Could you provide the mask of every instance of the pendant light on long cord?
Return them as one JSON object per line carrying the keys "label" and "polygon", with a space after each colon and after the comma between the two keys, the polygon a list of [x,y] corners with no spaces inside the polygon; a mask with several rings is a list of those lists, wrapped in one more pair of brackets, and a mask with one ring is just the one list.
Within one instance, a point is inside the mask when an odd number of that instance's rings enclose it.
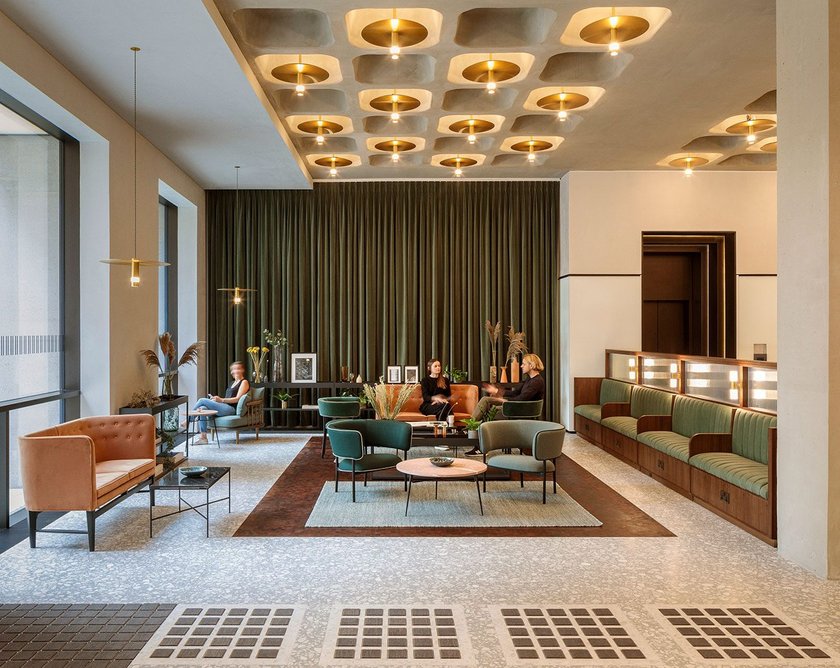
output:
{"label": "pendant light on long cord", "polygon": [[[235,285],[233,288],[218,288],[217,290],[221,292],[228,292],[233,293],[232,302],[234,306],[240,306],[244,301],[244,293],[251,292],[256,292],[256,289],[244,288]],[[239,192],[239,172],[240,166],[238,165],[235,167],[236,173],[235,215],[236,227],[239,228],[240,219]]]}

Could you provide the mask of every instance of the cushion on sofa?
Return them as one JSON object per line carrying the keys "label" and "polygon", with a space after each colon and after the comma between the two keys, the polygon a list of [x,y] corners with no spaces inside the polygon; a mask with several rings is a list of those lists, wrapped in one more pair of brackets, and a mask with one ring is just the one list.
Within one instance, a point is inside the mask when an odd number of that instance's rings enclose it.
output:
{"label": "cushion on sofa", "polygon": [[626,416],[614,416],[603,419],[601,425],[626,436],[630,438],[635,439],[637,435],[637,418]]}
{"label": "cushion on sofa", "polygon": [[604,378],[601,383],[599,402],[602,405],[606,403],[626,403],[630,401],[631,391],[634,386],[628,383]]}
{"label": "cushion on sofa", "polygon": [[732,451],[733,453],[762,464],[768,464],[768,442],[769,436],[768,429],[776,427],[777,417],[738,409],[735,413],[733,424]]}
{"label": "cushion on sofa", "polygon": [[630,413],[632,417],[637,418],[647,415],[670,415],[672,407],[673,395],[669,393],[654,389],[640,386],[634,386],[630,401]]}
{"label": "cushion on sofa", "polygon": [[684,396],[676,396],[673,407],[672,430],[688,438],[698,433],[729,433],[731,429],[733,408],[722,405]]}
{"label": "cushion on sofa", "polygon": [[119,471],[109,471],[111,472],[96,473],[96,492],[98,498],[129,482],[131,478],[127,473]]}
{"label": "cushion on sofa", "polygon": [[688,462],[689,458],[689,438],[677,433],[669,431],[650,431],[639,434],[637,438],[638,442],[642,443],[662,452],[678,459],[684,462]]}
{"label": "cushion on sofa", "polygon": [[573,409],[575,413],[595,422],[600,424],[601,418],[601,405],[592,405],[586,404],[577,406]]}
{"label": "cushion on sofa", "polygon": [[[490,467],[495,467],[527,473],[537,473],[542,474],[543,470],[543,461],[530,457],[524,457],[521,455],[498,454],[487,457],[487,465]],[[545,470],[550,471],[554,471],[554,465],[552,461],[546,459],[545,464]]]}
{"label": "cushion on sofa", "polygon": [[715,452],[695,455],[690,461],[691,465],[710,474],[734,485],[766,499],[768,495],[768,466],[733,453],[719,453]]}
{"label": "cushion on sofa", "polygon": [[110,460],[98,462],[95,467],[97,474],[104,473],[119,472],[128,474],[131,478],[154,469],[155,464],[155,460],[151,459],[121,459],[119,460]]}

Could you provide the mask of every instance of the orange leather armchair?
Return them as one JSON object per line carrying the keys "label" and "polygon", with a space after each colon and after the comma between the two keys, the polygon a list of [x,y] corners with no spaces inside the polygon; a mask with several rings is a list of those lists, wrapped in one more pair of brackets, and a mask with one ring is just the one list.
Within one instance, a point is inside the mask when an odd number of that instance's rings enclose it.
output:
{"label": "orange leather armchair", "polygon": [[[120,415],[84,418],[65,423],[18,438],[25,505],[28,511],[30,547],[36,547],[36,532],[88,534],[89,550],[95,550],[95,518],[154,480],[155,471],[156,435],[154,416],[148,415]],[[88,531],[49,529],[37,529],[37,516],[43,511],[86,511]]]}

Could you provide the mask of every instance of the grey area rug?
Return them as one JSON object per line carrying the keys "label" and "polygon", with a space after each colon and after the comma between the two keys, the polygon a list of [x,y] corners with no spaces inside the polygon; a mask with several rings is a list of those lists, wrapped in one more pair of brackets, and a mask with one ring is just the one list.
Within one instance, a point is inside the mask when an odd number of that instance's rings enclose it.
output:
{"label": "grey area rug", "polygon": [[442,481],[438,487],[438,498],[434,499],[435,485],[433,481],[414,482],[412,489],[408,517],[404,517],[406,496],[402,482],[369,482],[366,488],[357,479],[356,504],[351,502],[351,489],[349,481],[342,480],[339,485],[339,493],[334,492],[334,482],[325,483],[306,523],[306,527],[465,527],[602,526],[601,522],[576,502],[559,487],[555,496],[549,482],[547,503],[542,505],[542,481],[529,481],[521,489],[518,481],[488,482],[487,494],[482,492],[484,515],[480,514],[476,487],[472,481]]}

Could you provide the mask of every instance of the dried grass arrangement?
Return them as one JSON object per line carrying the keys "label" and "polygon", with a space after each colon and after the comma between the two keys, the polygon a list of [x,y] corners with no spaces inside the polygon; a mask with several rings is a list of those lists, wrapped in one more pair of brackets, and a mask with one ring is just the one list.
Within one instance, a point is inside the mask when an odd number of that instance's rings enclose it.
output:
{"label": "dried grass arrangement", "polygon": [[506,336],[509,344],[506,356],[506,361],[517,360],[519,354],[526,354],[528,350],[525,340],[525,336],[524,332],[515,332],[513,326],[509,326]]}
{"label": "dried grass arrangement", "polygon": [[178,368],[185,365],[196,364],[203,342],[199,341],[189,345],[176,363],[177,350],[169,332],[165,332],[158,337],[158,343],[163,357],[159,356],[154,349],[144,349],[139,352],[147,367],[156,367],[163,375],[161,395],[168,395],[172,394],[172,380]]}
{"label": "dried grass arrangement", "polygon": [[396,419],[402,408],[411,395],[418,386],[418,384],[404,384],[399,386],[399,391],[395,392],[390,389],[395,386],[390,386],[383,383],[380,383],[372,386],[365,383],[363,387],[365,396],[376,414],[377,419]]}
{"label": "dried grass arrangement", "polygon": [[489,319],[485,321],[485,326],[491,346],[492,364],[493,368],[497,366],[497,345],[501,330],[501,324],[499,320],[493,325]]}

